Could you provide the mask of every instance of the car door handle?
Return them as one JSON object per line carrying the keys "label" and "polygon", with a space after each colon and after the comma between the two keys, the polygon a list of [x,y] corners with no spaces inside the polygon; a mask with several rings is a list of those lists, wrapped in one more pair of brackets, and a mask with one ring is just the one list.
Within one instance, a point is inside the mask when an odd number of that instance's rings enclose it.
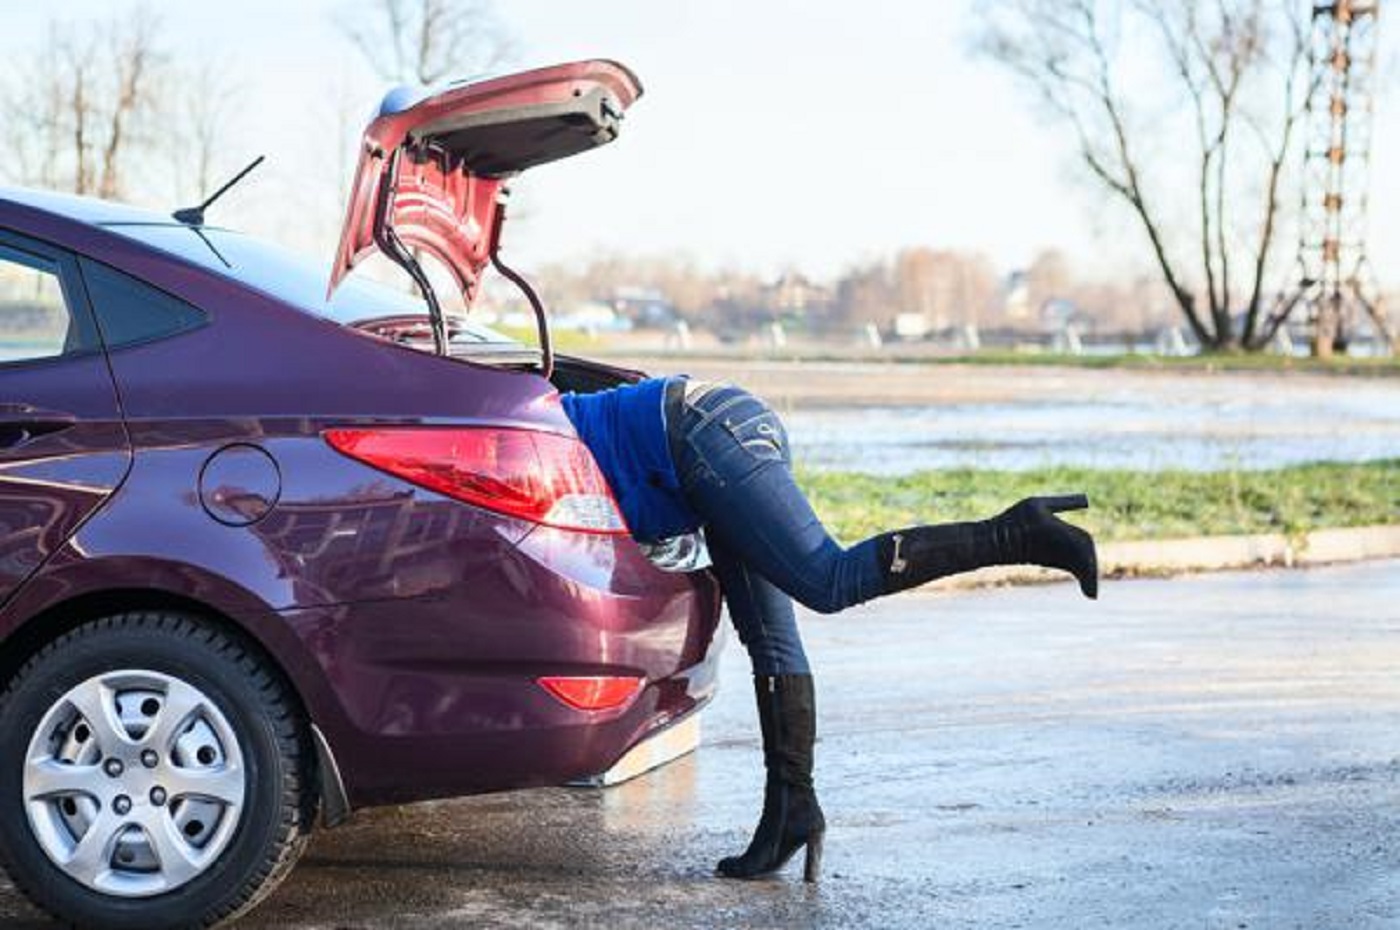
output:
{"label": "car door handle", "polygon": [[77,419],[73,414],[30,408],[19,408],[15,405],[0,405],[0,448],[17,448],[38,437],[62,431],[76,425]]}

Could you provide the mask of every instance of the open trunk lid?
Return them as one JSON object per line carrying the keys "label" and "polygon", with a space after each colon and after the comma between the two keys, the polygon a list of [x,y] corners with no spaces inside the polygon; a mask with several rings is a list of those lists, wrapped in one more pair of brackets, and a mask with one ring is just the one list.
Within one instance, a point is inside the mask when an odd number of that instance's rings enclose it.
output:
{"label": "open trunk lid", "polygon": [[523,170],[606,144],[617,137],[623,113],[643,92],[633,73],[614,61],[596,60],[565,64],[427,90],[402,87],[389,92],[366,129],[329,286],[331,293],[358,262],[378,250],[420,278],[414,252],[430,253],[451,271],[468,306],[475,300],[480,272],[491,259],[503,215],[499,194],[507,179]]}

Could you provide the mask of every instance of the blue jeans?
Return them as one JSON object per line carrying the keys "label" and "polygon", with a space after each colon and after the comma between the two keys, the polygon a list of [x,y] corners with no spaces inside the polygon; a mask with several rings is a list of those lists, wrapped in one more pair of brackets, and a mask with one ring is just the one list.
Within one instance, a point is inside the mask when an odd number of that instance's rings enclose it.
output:
{"label": "blue jeans", "polygon": [[810,671],[795,621],[792,598],[818,613],[833,613],[881,594],[883,584],[873,539],[845,549],[828,534],[793,479],[787,432],[778,417],[764,402],[738,387],[725,385],[684,404],[677,422],[668,422],[677,473],[687,501],[703,521],[708,546],[732,620],[757,675],[804,674]]}

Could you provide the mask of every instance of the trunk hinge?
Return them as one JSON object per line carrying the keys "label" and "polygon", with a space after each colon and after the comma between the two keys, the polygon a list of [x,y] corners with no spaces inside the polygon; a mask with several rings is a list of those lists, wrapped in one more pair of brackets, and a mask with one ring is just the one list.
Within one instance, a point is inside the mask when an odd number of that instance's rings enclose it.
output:
{"label": "trunk hinge", "polygon": [[383,253],[407,272],[421,292],[428,307],[436,355],[445,356],[449,355],[449,337],[446,320],[434,289],[416,256],[402,242],[387,221],[399,159],[404,151],[401,147],[393,152],[388,170],[383,173],[378,194],[377,217],[374,232],[376,242]]}
{"label": "trunk hinge", "polygon": [[519,288],[531,306],[536,318],[541,354],[541,375],[547,379],[553,376],[554,358],[547,317],[541,301],[533,288],[525,278],[504,263],[499,256],[500,232],[504,222],[508,190],[502,187],[497,199],[490,240],[490,261],[497,271]]}

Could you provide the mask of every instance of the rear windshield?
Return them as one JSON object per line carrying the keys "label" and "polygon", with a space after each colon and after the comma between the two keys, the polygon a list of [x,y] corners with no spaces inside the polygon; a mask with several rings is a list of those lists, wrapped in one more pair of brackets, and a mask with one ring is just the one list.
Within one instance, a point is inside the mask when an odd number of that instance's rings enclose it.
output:
{"label": "rear windshield", "polygon": [[[210,227],[197,228],[179,224],[139,224],[117,223],[104,225],[107,229],[243,282],[293,306],[347,325],[398,315],[427,315],[426,303],[419,297],[363,278],[348,278],[338,287],[332,299],[327,302],[328,263],[316,263],[276,245],[242,233]],[[479,323],[453,317],[453,342],[520,346],[518,342]]]}

